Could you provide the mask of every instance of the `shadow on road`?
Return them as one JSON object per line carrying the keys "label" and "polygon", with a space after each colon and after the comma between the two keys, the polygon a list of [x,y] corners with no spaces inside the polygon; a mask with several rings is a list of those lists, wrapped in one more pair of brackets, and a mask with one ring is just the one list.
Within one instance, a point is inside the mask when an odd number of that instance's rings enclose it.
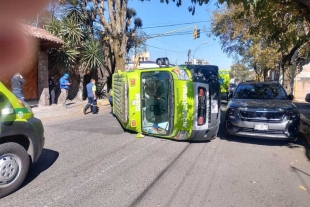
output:
{"label": "shadow on road", "polygon": [[65,104],[68,106],[75,104],[75,102],[71,102],[69,103]]}
{"label": "shadow on road", "polygon": [[[304,171],[292,166],[291,165],[291,170],[295,173],[296,173],[304,187],[307,189],[309,189],[309,188],[306,182],[302,177],[301,174],[305,175],[310,177],[310,174],[306,172],[304,172]],[[310,191],[307,192],[310,194]]]}
{"label": "shadow on road", "polygon": [[127,206],[133,207],[137,206],[140,202],[147,194],[160,179],[161,181],[161,179],[165,173],[169,171],[169,170],[176,162],[185,152],[191,145],[189,144],[165,167],[157,176],[143,191],[142,193],[135,198],[134,199],[130,205]]}
{"label": "shadow on road", "polygon": [[55,151],[48,149],[43,148],[42,153],[41,153],[40,157],[37,162],[30,166],[30,168],[27,176],[22,186],[23,187],[30,183],[31,182],[39,175],[53,165],[54,162],[58,159],[59,155],[59,153]]}

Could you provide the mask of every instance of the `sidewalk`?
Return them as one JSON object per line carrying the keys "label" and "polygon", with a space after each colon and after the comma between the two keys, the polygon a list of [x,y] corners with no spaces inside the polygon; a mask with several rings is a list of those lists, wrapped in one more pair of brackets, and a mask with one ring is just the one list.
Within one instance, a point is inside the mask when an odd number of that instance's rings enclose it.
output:
{"label": "sidewalk", "polygon": [[[73,100],[71,101],[67,101],[67,108],[62,108],[62,105],[58,105],[42,106],[38,105],[38,102],[28,102],[30,105],[35,116],[36,117],[40,119],[45,118],[50,118],[60,116],[66,116],[70,115],[74,113],[78,113],[82,112],[83,107],[87,104],[87,100],[83,101],[77,100]],[[97,101],[97,106],[100,107],[105,107],[110,105],[108,100],[106,99],[101,99]]]}

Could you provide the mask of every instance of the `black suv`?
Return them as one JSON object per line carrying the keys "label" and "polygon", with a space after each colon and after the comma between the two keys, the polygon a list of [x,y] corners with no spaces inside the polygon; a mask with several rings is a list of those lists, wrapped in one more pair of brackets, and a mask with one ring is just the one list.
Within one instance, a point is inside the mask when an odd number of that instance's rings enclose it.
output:
{"label": "black suv", "polygon": [[305,98],[305,101],[310,102],[310,93],[308,93]]}
{"label": "black suv", "polygon": [[263,138],[286,139],[291,141],[295,141],[298,135],[300,120],[300,114],[296,107],[291,101],[294,97],[291,95],[287,95],[281,84],[274,82],[243,82],[238,85],[233,95],[229,95],[232,100],[228,105],[226,113],[225,124],[226,125],[225,129],[227,135],[231,135],[244,136],[258,138]]}

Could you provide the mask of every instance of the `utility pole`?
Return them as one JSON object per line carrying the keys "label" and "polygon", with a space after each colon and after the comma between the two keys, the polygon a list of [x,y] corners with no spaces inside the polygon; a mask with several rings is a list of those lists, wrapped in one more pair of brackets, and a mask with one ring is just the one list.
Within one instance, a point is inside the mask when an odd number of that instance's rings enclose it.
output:
{"label": "utility pole", "polygon": [[188,55],[188,63],[189,65],[191,51],[189,48],[188,52],[187,57]]}

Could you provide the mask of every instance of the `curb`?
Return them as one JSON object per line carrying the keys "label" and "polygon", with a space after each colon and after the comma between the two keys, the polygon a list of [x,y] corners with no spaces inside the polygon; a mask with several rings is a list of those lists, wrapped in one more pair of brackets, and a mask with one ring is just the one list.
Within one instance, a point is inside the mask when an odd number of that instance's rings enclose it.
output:
{"label": "curb", "polygon": [[[309,147],[310,145],[310,135],[309,131],[308,133],[304,131],[300,131],[306,143],[306,145],[307,143]],[[301,122],[301,125],[304,125],[308,127],[309,129],[310,127],[310,121],[307,119],[301,114],[300,118]]]}
{"label": "curb", "polygon": [[306,124],[306,125],[310,126],[310,120],[306,118],[303,114],[300,114],[300,120]]}
{"label": "curb", "polygon": [[[82,110],[87,103],[87,101],[77,101],[75,102],[68,102],[67,104],[67,108],[62,108],[62,106],[61,105],[45,106],[32,107],[32,109],[36,117],[51,117],[58,116],[58,114],[68,114],[72,112]],[[106,107],[110,105],[109,101],[106,99],[101,99],[97,101],[97,106],[100,107]]]}

